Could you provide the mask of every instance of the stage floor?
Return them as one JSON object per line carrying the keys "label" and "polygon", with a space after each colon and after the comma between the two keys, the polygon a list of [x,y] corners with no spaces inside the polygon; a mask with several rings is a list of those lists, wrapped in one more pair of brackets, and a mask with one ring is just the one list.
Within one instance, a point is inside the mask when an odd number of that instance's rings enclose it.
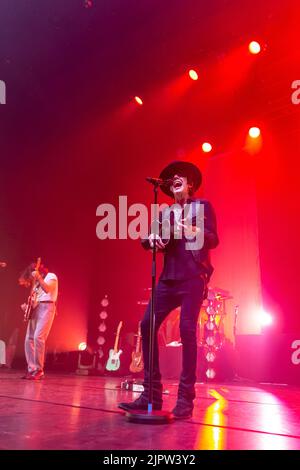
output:
{"label": "stage floor", "polygon": [[[175,421],[167,425],[156,425],[135,424],[127,422],[123,412],[116,407],[119,401],[130,401],[140,394],[120,389],[121,377],[85,377],[73,375],[48,373],[43,382],[33,382],[20,379],[22,372],[0,369],[0,401],[1,405],[0,434],[0,449],[77,449],[134,450],[143,449],[147,450],[235,449],[300,449],[300,389],[291,386],[244,383],[240,381],[228,384],[205,384],[197,383],[197,395],[193,418],[185,421]],[[171,410],[175,403],[177,385],[173,382],[165,382],[164,409]]]}

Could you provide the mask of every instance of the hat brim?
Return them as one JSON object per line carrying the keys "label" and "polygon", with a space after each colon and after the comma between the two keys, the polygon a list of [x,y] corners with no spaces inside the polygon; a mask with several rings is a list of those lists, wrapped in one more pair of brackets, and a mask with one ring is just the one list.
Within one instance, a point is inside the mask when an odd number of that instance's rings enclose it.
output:
{"label": "hat brim", "polygon": [[[200,171],[197,166],[190,162],[182,161],[173,161],[162,170],[160,174],[159,178],[165,180],[172,179],[175,174],[191,179],[193,183],[193,192],[197,191],[201,185],[202,181],[202,175]],[[173,198],[174,196],[170,189],[170,183],[165,185],[161,186],[161,190],[167,195]]]}

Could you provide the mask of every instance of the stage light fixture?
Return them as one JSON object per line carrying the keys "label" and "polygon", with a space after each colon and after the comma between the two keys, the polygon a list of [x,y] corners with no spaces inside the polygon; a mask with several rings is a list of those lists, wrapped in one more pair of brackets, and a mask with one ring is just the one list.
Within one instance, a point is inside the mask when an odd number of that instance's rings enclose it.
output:
{"label": "stage light fixture", "polygon": [[78,349],[79,351],[83,351],[87,349],[87,345],[86,342],[82,342],[78,344]]}
{"label": "stage light fixture", "polygon": [[262,309],[261,309],[259,313],[259,321],[262,327],[268,326],[272,324],[273,323],[273,319],[271,315],[272,314],[270,314]]}
{"label": "stage light fixture", "polygon": [[214,379],[216,375],[216,373],[214,369],[210,368],[206,370],[206,375],[208,379]]}
{"label": "stage light fixture", "polygon": [[139,96],[135,96],[134,99],[137,104],[141,106],[143,105],[143,101],[142,100]]}
{"label": "stage light fixture", "polygon": [[210,351],[208,351],[206,355],[206,358],[207,362],[214,362],[216,358],[216,356],[214,352]]}
{"label": "stage light fixture", "polygon": [[98,345],[102,346],[105,342],[105,338],[103,336],[99,336],[97,339],[97,341]]}
{"label": "stage light fixture", "polygon": [[212,331],[214,330],[216,326],[214,321],[208,321],[205,325],[205,326],[208,330]]}
{"label": "stage light fixture", "polygon": [[251,127],[248,132],[250,137],[254,139],[258,138],[259,137],[261,133],[260,128],[256,127]]}
{"label": "stage light fixture", "polygon": [[189,71],[189,77],[193,80],[195,81],[198,80],[198,74],[195,70],[191,69]]}
{"label": "stage light fixture", "polygon": [[214,315],[216,314],[215,307],[214,309],[213,305],[208,305],[206,309],[207,314],[210,315]]}
{"label": "stage light fixture", "polygon": [[252,54],[256,54],[260,53],[261,49],[261,48],[260,44],[256,41],[251,41],[249,44],[248,48],[250,53]]}
{"label": "stage light fixture", "polygon": [[91,8],[93,5],[93,1],[91,0],[85,0],[84,3],[85,8]]}
{"label": "stage light fixture", "polygon": [[102,333],[106,331],[107,328],[105,323],[103,321],[99,326],[98,328],[99,332],[103,332]]}
{"label": "stage light fixture", "polygon": [[100,319],[104,320],[107,319],[108,315],[106,311],[104,310],[102,311],[101,311],[99,315]]}
{"label": "stage light fixture", "polygon": [[103,299],[102,298],[101,303],[102,307],[107,307],[109,304],[108,296],[106,294]]}
{"label": "stage light fixture", "polygon": [[212,336],[207,336],[206,338],[206,342],[208,346],[213,346],[215,343],[215,338]]}
{"label": "stage light fixture", "polygon": [[212,149],[212,145],[210,143],[206,142],[205,141],[202,145],[202,148],[203,152],[207,153],[211,152]]}
{"label": "stage light fixture", "polygon": [[100,347],[99,346],[98,353],[99,359],[102,359],[104,355],[104,352],[102,348]]}

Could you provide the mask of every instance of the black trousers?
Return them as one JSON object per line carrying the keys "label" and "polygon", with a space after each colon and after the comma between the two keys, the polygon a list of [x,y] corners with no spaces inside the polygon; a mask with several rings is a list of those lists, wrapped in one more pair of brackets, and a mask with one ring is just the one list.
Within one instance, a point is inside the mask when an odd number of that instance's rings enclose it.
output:
{"label": "black trousers", "polygon": [[[178,399],[181,400],[191,402],[195,397],[196,367],[197,361],[197,341],[196,337],[197,321],[203,298],[206,287],[205,280],[201,277],[196,277],[191,279],[179,281],[167,280],[160,280],[156,286],[155,303],[155,338],[153,374],[153,401],[160,401],[162,388],[161,381],[161,376],[159,366],[159,357],[157,339],[157,333],[160,326],[169,313],[177,307],[181,306],[180,322],[180,330],[182,346],[182,369],[178,392]],[[147,393],[149,378],[149,341],[151,301],[150,300],[141,324],[143,353],[145,366],[144,375],[144,382],[145,390]]]}

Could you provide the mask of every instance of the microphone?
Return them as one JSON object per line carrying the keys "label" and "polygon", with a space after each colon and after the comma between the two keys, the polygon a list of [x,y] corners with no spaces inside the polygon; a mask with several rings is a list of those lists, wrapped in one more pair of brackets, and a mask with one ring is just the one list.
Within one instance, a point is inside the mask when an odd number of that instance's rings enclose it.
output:
{"label": "microphone", "polygon": [[146,177],[146,181],[154,185],[162,186],[165,185],[171,184],[173,183],[173,179],[169,179],[165,180],[158,178]]}

